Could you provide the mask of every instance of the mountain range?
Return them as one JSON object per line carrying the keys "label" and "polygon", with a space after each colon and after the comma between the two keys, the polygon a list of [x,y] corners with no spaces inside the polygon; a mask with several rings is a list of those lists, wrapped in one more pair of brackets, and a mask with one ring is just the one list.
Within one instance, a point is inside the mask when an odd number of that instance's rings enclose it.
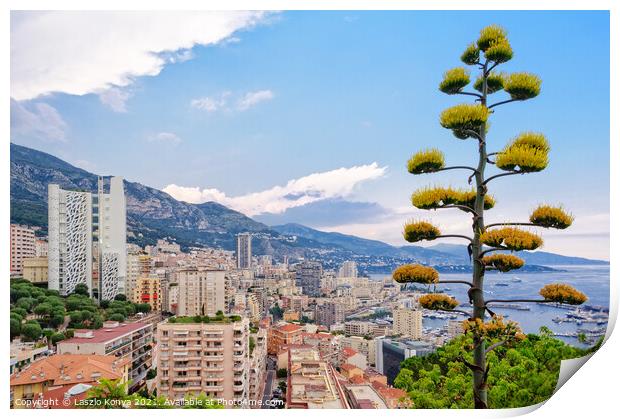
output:
{"label": "mountain range", "polygon": [[[372,260],[378,265],[389,269],[403,262],[416,261],[433,265],[466,265],[470,263],[465,246],[442,244],[430,247],[410,246],[394,246],[381,242],[333,232],[324,232],[298,224],[288,224],[271,227],[215,202],[192,204],[176,200],[165,192],[136,182],[125,181],[127,209],[128,241],[141,245],[152,244],[159,238],[170,238],[185,248],[196,246],[220,247],[229,250],[236,250],[236,235],[241,232],[253,232],[253,253],[293,258],[319,258],[328,266],[336,266],[344,260]],[[47,184],[55,183],[66,189],[96,192],[98,176],[46,153],[11,143],[10,150],[11,169],[10,178],[11,222],[40,227],[43,235],[47,228]],[[545,252],[521,252],[527,263],[539,265],[596,264],[609,262],[562,256]]]}

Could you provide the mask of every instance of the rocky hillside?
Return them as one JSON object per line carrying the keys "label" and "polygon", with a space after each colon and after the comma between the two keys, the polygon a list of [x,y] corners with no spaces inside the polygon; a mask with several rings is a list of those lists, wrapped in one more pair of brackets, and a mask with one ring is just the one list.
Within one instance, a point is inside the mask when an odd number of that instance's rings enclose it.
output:
{"label": "rocky hillside", "polygon": [[[129,241],[142,245],[155,243],[156,239],[170,237],[184,247],[200,245],[236,250],[236,234],[243,232],[254,232],[253,249],[255,254],[270,254],[280,258],[281,256],[314,258],[322,260],[326,266],[336,267],[345,260],[357,260],[370,268],[375,267],[388,269],[401,263],[415,261],[435,265],[467,265],[469,261],[464,247],[447,245],[430,248],[415,246],[396,247],[382,242],[336,233],[322,232],[296,223],[270,227],[217,203],[190,204],[176,200],[165,192],[134,182],[125,181],[128,233]],[[55,183],[66,189],[95,192],[97,188],[97,176],[46,153],[11,143],[11,167],[10,180],[11,222],[41,227],[43,234],[47,228],[47,184]],[[537,252],[528,255],[530,263],[549,264],[556,262],[581,264],[593,262],[585,259],[569,258],[547,253]]]}

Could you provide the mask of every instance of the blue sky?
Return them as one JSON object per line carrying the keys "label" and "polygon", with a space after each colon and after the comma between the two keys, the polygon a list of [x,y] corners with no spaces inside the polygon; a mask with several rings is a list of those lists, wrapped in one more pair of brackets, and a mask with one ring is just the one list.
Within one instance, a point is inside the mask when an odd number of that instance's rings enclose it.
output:
{"label": "blue sky", "polygon": [[[96,173],[118,175],[167,191],[180,199],[197,202],[214,199],[270,224],[296,222],[403,245],[399,230],[408,218],[432,218],[447,232],[465,232],[471,222],[461,213],[425,213],[411,208],[408,197],[416,188],[431,184],[466,185],[463,171],[413,177],[404,168],[409,155],[422,148],[437,147],[445,152],[449,164],[473,164],[475,143],[459,140],[437,124],[442,109],[465,100],[440,93],[436,88],[445,69],[460,65],[459,55],[485,25],[497,23],[506,28],[516,56],[502,70],[536,72],[543,80],[542,94],[531,101],[506,105],[493,114],[489,143],[496,151],[522,130],[545,132],[552,146],[550,167],[541,174],[502,178],[490,186],[499,203],[486,219],[521,221],[539,202],[561,203],[577,217],[573,230],[547,233],[545,250],[566,254],[605,258],[609,257],[609,13],[602,12],[288,12],[273,14],[198,13],[163,17],[142,12],[131,15],[80,13],[12,14],[12,142],[43,150]],[[41,53],[47,41],[57,47]],[[82,28],[83,36],[75,40],[75,28]]]}

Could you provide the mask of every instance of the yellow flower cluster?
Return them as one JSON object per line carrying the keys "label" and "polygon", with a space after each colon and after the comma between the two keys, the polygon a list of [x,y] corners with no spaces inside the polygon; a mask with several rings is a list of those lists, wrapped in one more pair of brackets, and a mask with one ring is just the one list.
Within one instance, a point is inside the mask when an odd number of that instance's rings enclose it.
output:
{"label": "yellow flower cluster", "polygon": [[473,65],[477,63],[479,59],[480,51],[478,47],[475,43],[471,43],[466,49],[461,56],[461,61],[469,65]]}
{"label": "yellow flower cluster", "polygon": [[430,223],[423,221],[419,221],[415,222],[408,222],[404,227],[403,237],[407,241],[412,243],[424,240],[433,240],[441,234],[439,229]]}
{"label": "yellow flower cluster", "polygon": [[544,135],[539,133],[525,132],[518,136],[499,153],[495,162],[497,167],[504,170],[519,170],[525,172],[537,172],[545,169],[548,164],[548,153],[550,148]]}
{"label": "yellow flower cluster", "polygon": [[527,250],[534,250],[542,246],[543,242],[541,237],[533,233],[516,228],[508,227],[503,227],[505,228],[488,230],[481,235],[481,240],[485,245],[493,247],[504,247],[510,250],[516,251]]}
{"label": "yellow flower cluster", "polygon": [[456,67],[445,72],[442,80],[439,86],[439,90],[447,94],[455,94],[461,91],[464,87],[468,85],[470,81],[470,76],[468,70],[462,67]]}
{"label": "yellow flower cluster", "polygon": [[431,310],[441,310],[448,311],[453,309],[459,305],[459,302],[453,298],[447,295],[443,294],[426,294],[421,296],[418,301],[421,307]]}
{"label": "yellow flower cluster", "polygon": [[550,284],[544,286],[539,292],[541,296],[542,296],[547,300],[560,303],[575,305],[579,305],[587,301],[587,296],[570,285],[564,284]]}
{"label": "yellow flower cluster", "polygon": [[465,320],[463,323],[463,328],[465,333],[470,333],[479,338],[493,339],[510,340],[521,340],[525,338],[525,336],[516,322],[511,321],[505,322],[502,316],[496,316],[498,315],[492,317],[489,322],[484,322],[480,319],[470,320]]}
{"label": "yellow flower cluster", "polygon": [[542,81],[539,77],[533,74],[525,72],[521,72],[517,73],[508,74],[504,79],[504,90],[509,93],[512,99],[519,100],[523,100],[530,99],[537,96],[540,92]]}
{"label": "yellow flower cluster", "polygon": [[[420,209],[433,209],[440,208],[447,205],[460,205],[473,209],[476,197],[476,190],[466,190],[454,189],[450,187],[427,187],[417,190],[412,194],[411,201],[413,206]],[[484,209],[492,209],[496,202],[492,196],[487,194],[484,200]]]}
{"label": "yellow flower cluster", "polygon": [[[503,77],[504,77],[503,73],[497,73],[493,72],[488,75],[487,80],[487,94],[491,94],[503,89]],[[483,91],[483,79],[480,75],[475,81],[473,87],[478,91],[482,93]]]}
{"label": "yellow flower cluster", "polygon": [[440,151],[436,149],[427,149],[418,152],[411,157],[408,161],[407,166],[409,173],[416,174],[431,173],[443,168],[445,164],[444,159],[444,154]]}
{"label": "yellow flower cluster", "polygon": [[512,59],[513,55],[513,51],[509,42],[506,38],[502,40],[499,40],[492,43],[490,45],[485,52],[485,57],[490,61],[498,63],[504,63]]}
{"label": "yellow flower cluster", "polygon": [[399,283],[416,283],[429,284],[436,283],[439,279],[439,273],[431,267],[415,264],[407,264],[399,267],[394,271],[392,276],[395,281]]}
{"label": "yellow flower cluster", "polygon": [[478,48],[484,52],[488,49],[493,45],[499,43],[507,41],[507,33],[503,28],[498,25],[492,25],[485,27],[481,30],[477,43]]}
{"label": "yellow flower cluster", "polygon": [[524,260],[514,255],[502,254],[493,254],[493,255],[482,257],[482,263],[487,267],[492,267],[496,269],[501,272],[506,272],[517,269],[521,268],[524,264]]}
{"label": "yellow flower cluster", "polygon": [[530,218],[530,222],[539,226],[548,228],[565,229],[571,225],[575,217],[565,212],[561,207],[554,207],[547,205],[541,205],[532,212]]}
{"label": "yellow flower cluster", "polygon": [[485,125],[489,115],[489,111],[487,107],[480,104],[459,104],[443,111],[440,116],[440,124],[445,128],[460,131],[472,130],[476,131]]}

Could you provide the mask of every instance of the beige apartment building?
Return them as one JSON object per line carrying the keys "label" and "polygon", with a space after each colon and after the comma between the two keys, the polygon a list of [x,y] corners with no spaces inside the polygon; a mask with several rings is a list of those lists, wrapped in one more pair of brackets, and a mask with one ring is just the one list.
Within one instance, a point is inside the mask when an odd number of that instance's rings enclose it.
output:
{"label": "beige apartment building", "polygon": [[133,293],[130,299],[135,303],[145,303],[150,305],[153,311],[160,312],[162,308],[161,295],[162,297],[160,278],[155,275],[146,276],[138,278],[133,288]]}
{"label": "beige apartment building", "polygon": [[131,299],[139,278],[150,276],[153,272],[154,263],[152,257],[144,253],[135,251],[127,253],[126,278],[125,291],[127,296]]}
{"label": "beige apartment building", "polygon": [[129,370],[129,378],[133,389],[143,383],[147,372],[152,365],[153,326],[149,323],[121,323],[107,320],[102,328],[94,330],[88,329],[74,331],[74,337],[58,343],[57,348],[58,354],[109,355],[113,355],[120,359],[126,359],[130,361]]}
{"label": "beige apartment building", "polygon": [[286,408],[309,409],[345,409],[349,407],[342,388],[337,380],[333,367],[321,358],[317,350],[304,346],[289,346],[288,367],[288,378]]}
{"label": "beige apartment building", "polygon": [[208,323],[185,323],[186,318],[176,318],[176,323],[167,322],[158,325],[157,334],[159,349],[156,386],[158,395],[164,396],[171,400],[181,399],[188,395],[204,394],[212,398],[247,403],[240,407],[248,407],[250,373],[249,340],[249,321],[244,318],[236,322],[228,318],[222,321],[212,320]]}
{"label": "beige apartment building", "polygon": [[402,308],[399,308],[393,311],[393,317],[394,321],[393,326],[393,333],[396,335],[408,336],[416,340],[421,339],[423,330],[422,315],[422,310],[414,310]]}
{"label": "beige apartment building", "polygon": [[211,270],[199,268],[188,268],[177,271],[178,294],[177,313],[179,316],[214,315],[219,311],[225,312],[226,292],[225,275],[225,271],[217,270]]}
{"label": "beige apartment building", "polygon": [[22,277],[27,280],[33,283],[48,283],[48,261],[47,257],[34,257],[32,258],[28,258],[23,260],[22,265]]}
{"label": "beige apartment building", "polygon": [[10,268],[11,276],[20,277],[23,272],[23,260],[29,258],[36,257],[36,240],[34,231],[26,226],[11,224],[10,227]]}

